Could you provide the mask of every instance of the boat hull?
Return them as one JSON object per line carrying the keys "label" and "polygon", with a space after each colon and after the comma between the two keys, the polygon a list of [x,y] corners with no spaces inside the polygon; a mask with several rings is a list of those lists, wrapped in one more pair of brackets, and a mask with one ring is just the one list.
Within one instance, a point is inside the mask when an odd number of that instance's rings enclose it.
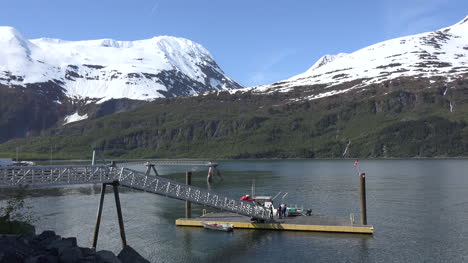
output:
{"label": "boat hull", "polygon": [[204,228],[207,229],[211,230],[227,232],[231,232],[233,229],[233,225],[231,224],[223,224],[208,222],[202,222]]}

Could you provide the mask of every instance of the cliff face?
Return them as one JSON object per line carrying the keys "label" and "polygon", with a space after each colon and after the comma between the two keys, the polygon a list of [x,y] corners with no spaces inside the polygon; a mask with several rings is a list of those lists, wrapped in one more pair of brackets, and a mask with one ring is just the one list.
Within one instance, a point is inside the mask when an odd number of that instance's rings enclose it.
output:
{"label": "cliff face", "polygon": [[[12,106],[1,106],[7,113],[2,127],[14,127],[14,133],[44,135],[24,140],[14,140],[0,145],[0,152],[14,152],[15,147],[21,146],[23,151],[39,155],[47,147],[53,148],[64,157],[84,157],[93,147],[102,148],[109,156],[128,157],[225,157],[236,158],[259,157],[408,157],[467,156],[468,88],[468,33],[468,18],[452,26],[431,32],[390,40],[367,47],[352,53],[324,57],[303,74],[269,85],[244,89],[226,91],[222,88],[215,88],[208,95],[159,99],[143,105],[130,99],[122,101],[67,96],[70,92],[59,91],[64,83],[84,78],[92,81],[99,70],[111,70],[107,66],[98,64],[67,67],[69,79],[37,83],[32,92],[21,86],[10,87],[13,82],[25,82],[26,77],[8,73],[11,85],[1,88],[6,92],[14,92],[4,102]],[[169,60],[182,68],[191,63],[197,67],[187,67],[187,75],[173,68],[153,74],[126,74],[130,82],[151,79],[172,87],[161,92],[169,97],[192,92],[209,90],[190,82],[185,76],[203,77],[204,82],[216,87],[225,87],[214,79],[223,77],[213,61],[198,63],[201,53],[185,47],[190,61],[182,64]],[[20,41],[14,54],[21,57],[33,54],[35,47]],[[100,48],[128,48],[129,42],[92,42]],[[58,122],[62,111],[67,111],[67,124],[44,130],[51,123]],[[36,110],[12,104],[14,96],[24,98],[24,103],[34,106]],[[172,44],[157,40],[163,51],[171,50]],[[30,118],[33,124],[25,125],[15,114]],[[37,114],[47,110],[47,118]],[[4,131],[3,139],[12,134]],[[47,96],[49,100],[45,102],[38,100]],[[43,84],[54,89],[41,88]],[[111,113],[128,110],[117,114]]]}
{"label": "cliff face", "polygon": [[56,84],[52,82],[38,84],[37,88],[33,89],[26,87],[11,87],[0,84],[0,143],[12,138],[17,137],[32,136],[39,135],[41,131],[55,124],[67,109],[65,104],[53,103],[57,101],[63,100],[62,93],[53,91],[59,88]]}
{"label": "cliff face", "polygon": [[0,27],[0,114],[1,120],[0,143],[12,138],[38,135],[47,128],[58,126],[75,121],[98,117],[131,109],[146,102],[165,97],[188,96],[211,91],[238,89],[242,86],[228,77],[217,64],[208,51],[199,44],[186,39],[165,36],[135,41],[119,41],[108,39],[81,41],[69,41],[45,38],[29,40],[12,27]]}
{"label": "cliff face", "polygon": [[397,157],[466,156],[468,147],[467,123],[468,79],[449,82],[433,79],[401,79],[378,84],[382,94],[374,92],[370,87],[368,91],[331,96],[325,99],[295,102],[290,102],[302,93],[299,89],[288,93],[258,94],[248,92],[232,94],[224,92],[197,97],[164,99],[140,106],[130,111],[107,116],[93,120],[74,123],[50,130],[42,137],[13,141],[0,145],[0,152],[14,151],[16,145],[20,145],[23,152],[39,153],[42,145],[52,145],[59,155],[65,157],[89,156],[92,147],[97,147],[110,157],[161,157],[174,158],[178,157],[207,158],[286,158],[299,157],[314,158]]}

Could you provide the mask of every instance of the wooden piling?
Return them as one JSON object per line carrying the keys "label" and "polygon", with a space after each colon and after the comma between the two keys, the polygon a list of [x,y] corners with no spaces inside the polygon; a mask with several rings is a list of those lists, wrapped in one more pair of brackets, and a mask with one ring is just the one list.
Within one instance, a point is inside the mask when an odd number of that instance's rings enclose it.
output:
{"label": "wooden piling", "polygon": [[106,187],[106,184],[102,184],[101,191],[100,201],[97,213],[95,228],[93,239],[92,247],[95,249],[97,247],[97,243],[100,225],[101,218],[103,205]]}
{"label": "wooden piling", "polygon": [[122,248],[125,248],[127,244],[126,241],[125,231],[124,226],[123,219],[120,202],[119,194],[118,189],[119,183],[118,181],[114,181],[112,184],[113,186],[114,194],[116,205],[117,213],[119,224],[120,233],[121,237],[122,244]]}
{"label": "wooden piling", "polygon": [[360,213],[361,223],[363,225],[367,225],[367,220],[366,201],[366,192],[365,177],[365,173],[361,173],[359,174],[360,182],[360,201],[361,215]]}
{"label": "wooden piling", "polygon": [[[191,218],[191,202],[189,201],[185,201],[185,218]],[[192,172],[186,172],[186,183],[187,185],[191,185],[191,182]]]}

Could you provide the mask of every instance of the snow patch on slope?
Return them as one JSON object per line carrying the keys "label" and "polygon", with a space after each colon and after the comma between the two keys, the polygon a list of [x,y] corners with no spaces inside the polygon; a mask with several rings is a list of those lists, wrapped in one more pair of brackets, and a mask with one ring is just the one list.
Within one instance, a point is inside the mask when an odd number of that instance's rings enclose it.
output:
{"label": "snow patch on slope", "polygon": [[297,77],[301,76],[302,75],[307,76],[313,71],[321,67],[347,55],[349,55],[346,53],[340,53],[336,55],[327,55],[323,56],[310,68],[305,72],[301,74],[296,76]]}
{"label": "snow patch on slope", "polygon": [[70,123],[79,121],[84,120],[88,118],[88,116],[87,114],[83,115],[79,115],[78,112],[75,112],[74,114],[66,116],[64,119],[64,121],[63,125],[69,124]]}

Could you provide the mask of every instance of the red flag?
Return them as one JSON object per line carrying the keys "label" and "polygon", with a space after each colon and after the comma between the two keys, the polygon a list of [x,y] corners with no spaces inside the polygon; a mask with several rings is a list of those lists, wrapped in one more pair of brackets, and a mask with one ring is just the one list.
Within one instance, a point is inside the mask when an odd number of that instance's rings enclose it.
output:
{"label": "red flag", "polygon": [[356,168],[358,164],[358,160],[355,160],[354,164],[354,168]]}

